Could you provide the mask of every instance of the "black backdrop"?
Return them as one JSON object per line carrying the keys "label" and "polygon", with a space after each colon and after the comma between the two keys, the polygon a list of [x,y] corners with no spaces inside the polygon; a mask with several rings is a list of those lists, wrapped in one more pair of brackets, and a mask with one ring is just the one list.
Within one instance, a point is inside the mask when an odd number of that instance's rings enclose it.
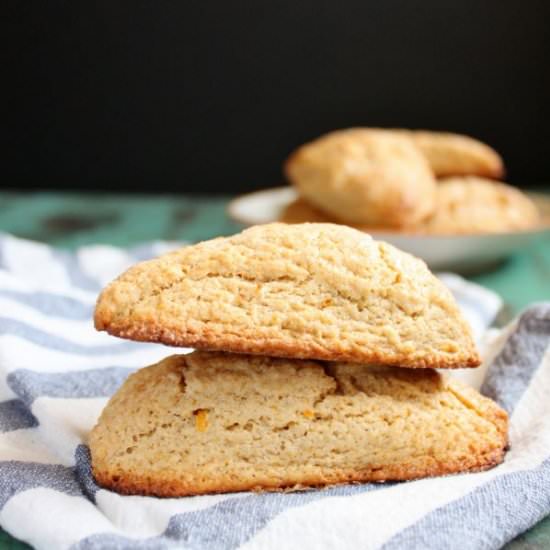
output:
{"label": "black backdrop", "polygon": [[4,86],[9,96],[2,131],[6,141],[0,179],[4,188],[49,188],[200,192],[234,192],[275,185],[281,181],[281,162],[293,147],[329,129],[354,125],[425,127],[469,133],[493,144],[505,157],[511,183],[528,186],[550,181],[548,162],[550,154],[550,1],[477,0],[412,2],[408,0],[331,2],[318,0],[174,1],[4,1],[11,32],[4,50]]}

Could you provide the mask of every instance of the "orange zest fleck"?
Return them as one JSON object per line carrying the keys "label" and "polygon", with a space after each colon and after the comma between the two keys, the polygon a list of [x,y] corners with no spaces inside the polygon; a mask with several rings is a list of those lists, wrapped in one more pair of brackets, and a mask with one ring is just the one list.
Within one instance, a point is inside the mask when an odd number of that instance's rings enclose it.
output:
{"label": "orange zest fleck", "polygon": [[208,422],[208,409],[198,409],[193,413],[195,416],[195,421],[196,429],[200,432],[205,432],[208,428],[209,423]]}

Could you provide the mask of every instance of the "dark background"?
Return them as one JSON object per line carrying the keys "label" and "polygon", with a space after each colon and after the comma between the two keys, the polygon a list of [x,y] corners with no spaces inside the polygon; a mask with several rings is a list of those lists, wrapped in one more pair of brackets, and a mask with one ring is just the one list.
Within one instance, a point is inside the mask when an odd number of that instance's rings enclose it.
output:
{"label": "dark background", "polygon": [[330,129],[355,125],[421,127],[464,132],[488,141],[504,155],[511,183],[531,187],[549,182],[550,130],[550,1],[439,1],[412,2],[408,0],[332,2],[314,0],[272,1],[52,1],[42,2],[7,0],[3,5],[10,29],[4,52],[5,123],[1,124],[6,144],[0,179],[3,188],[106,189],[129,191],[236,192],[277,185],[281,180],[281,162],[293,147]]}

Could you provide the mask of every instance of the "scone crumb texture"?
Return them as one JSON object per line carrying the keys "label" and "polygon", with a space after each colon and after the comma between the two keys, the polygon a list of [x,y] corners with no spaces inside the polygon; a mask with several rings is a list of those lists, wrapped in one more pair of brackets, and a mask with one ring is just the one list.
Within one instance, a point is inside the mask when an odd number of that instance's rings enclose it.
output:
{"label": "scone crumb texture", "polygon": [[253,227],[229,238],[220,238],[190,246],[133,267],[108,286],[99,297],[95,313],[95,327],[120,337],[177,346],[284,357],[396,365],[407,367],[461,368],[478,366],[480,361],[470,330],[449,290],[431,273],[422,261],[355,229],[331,224],[309,224],[289,225],[280,223]]}
{"label": "scone crumb texture", "polygon": [[89,439],[94,476],[100,485],[123,493],[171,496],[250,490],[262,490],[329,485],[350,482],[403,480],[490,468],[502,461],[507,441],[507,415],[495,403],[471,389],[430,369],[417,370],[343,363],[331,363],[195,351],[192,355],[175,356],[132,374],[107,405]]}

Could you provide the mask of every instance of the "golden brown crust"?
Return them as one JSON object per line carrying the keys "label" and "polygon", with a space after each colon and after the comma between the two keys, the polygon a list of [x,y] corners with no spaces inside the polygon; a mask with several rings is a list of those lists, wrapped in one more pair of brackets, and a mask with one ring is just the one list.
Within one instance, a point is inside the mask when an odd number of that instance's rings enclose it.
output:
{"label": "golden brown crust", "polygon": [[248,483],[232,481],[228,479],[224,481],[216,480],[199,485],[186,483],[176,480],[138,476],[133,473],[115,473],[93,469],[93,474],[98,484],[105,488],[127,495],[138,495],[164,497],[178,497],[248,491],[275,491],[310,488],[327,488],[331,486],[353,483],[403,481],[461,473],[485,471],[498,465],[504,460],[505,448],[488,453],[483,456],[474,457],[469,461],[426,464],[423,468],[411,465],[390,465],[380,468],[332,472],[322,476],[303,478],[298,481],[279,482],[272,479],[258,480]]}
{"label": "golden brown crust", "polygon": [[199,334],[177,330],[173,328],[169,330],[152,322],[144,326],[120,327],[115,324],[104,325],[102,320],[96,320],[96,329],[107,330],[110,334],[118,337],[136,341],[156,343],[177,347],[183,347],[211,351],[229,351],[234,353],[303,359],[381,364],[406,368],[439,368],[443,369],[476,368],[482,363],[480,357],[475,349],[466,349],[459,355],[455,356],[452,363],[445,356],[427,355],[421,358],[405,356],[399,353],[392,354],[374,349],[369,350],[368,354],[363,351],[354,353],[347,348],[338,348],[338,343],[332,343],[330,349],[306,342],[297,343],[282,339],[259,339],[257,331],[248,338],[243,333],[236,335],[215,333],[207,330]]}
{"label": "golden brown crust", "polygon": [[99,297],[95,313],[95,327],[120,337],[184,347],[278,356],[421,367],[453,368],[476,367],[480,361],[470,330],[448,289],[431,274],[424,263],[384,243],[378,243],[365,234],[350,228],[328,224],[309,224],[297,225],[271,224],[251,228],[230,238],[203,242],[133,267],[106,288]]}

